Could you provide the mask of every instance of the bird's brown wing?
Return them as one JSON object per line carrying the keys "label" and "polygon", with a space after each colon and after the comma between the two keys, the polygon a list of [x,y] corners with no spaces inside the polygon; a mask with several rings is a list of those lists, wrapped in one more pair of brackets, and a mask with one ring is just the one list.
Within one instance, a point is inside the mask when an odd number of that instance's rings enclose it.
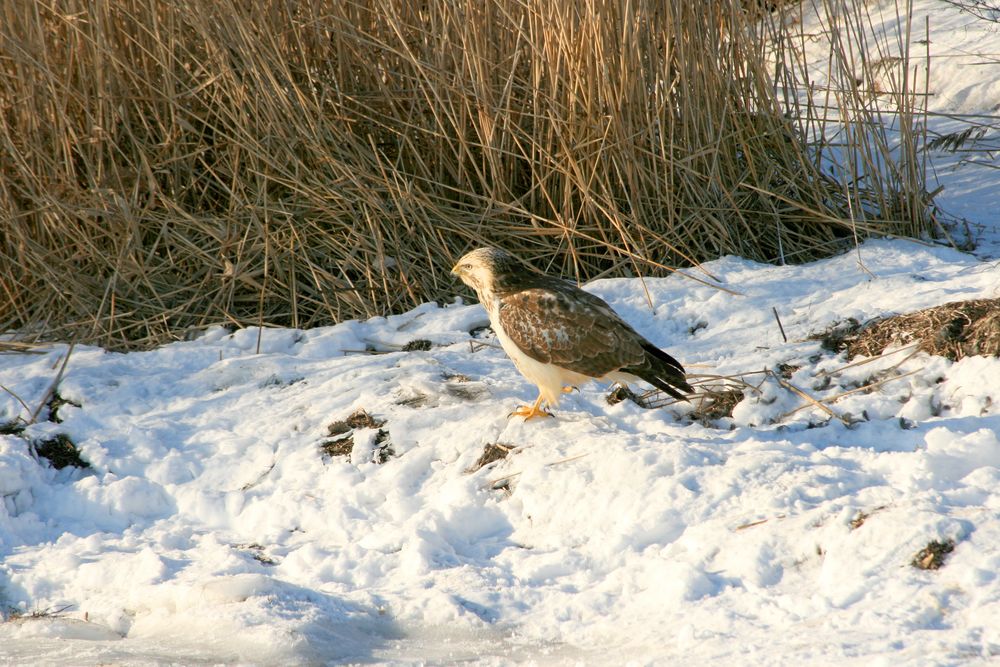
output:
{"label": "bird's brown wing", "polygon": [[641,363],[646,356],[642,346],[644,339],[616,315],[612,309],[600,298],[566,283],[552,281],[551,285],[529,288],[502,295],[500,300],[499,321],[505,332],[522,351],[533,359],[558,366],[591,377],[599,377],[622,368]]}

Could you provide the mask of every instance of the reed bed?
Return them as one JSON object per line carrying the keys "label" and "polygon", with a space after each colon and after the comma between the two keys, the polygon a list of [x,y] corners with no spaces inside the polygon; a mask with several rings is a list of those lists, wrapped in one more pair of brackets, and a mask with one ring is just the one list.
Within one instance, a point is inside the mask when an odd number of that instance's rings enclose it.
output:
{"label": "reed bed", "polygon": [[[852,1],[826,0],[835,66],[826,101],[795,93],[809,88],[794,4],[772,11],[741,0],[305,0],[9,0],[0,7],[0,327],[23,338],[63,339],[131,350],[175,340],[213,324],[307,327],[395,312],[461,292],[447,272],[455,259],[474,245],[501,244],[544,270],[584,280],[611,275],[658,275],[730,252],[763,261],[799,261],[840,250],[867,234],[923,235],[934,230],[919,157],[921,96],[913,84],[907,42],[900,57],[877,64],[881,91],[859,84],[874,65],[850,57],[868,18]],[[900,139],[885,133],[885,113],[892,113]]]}

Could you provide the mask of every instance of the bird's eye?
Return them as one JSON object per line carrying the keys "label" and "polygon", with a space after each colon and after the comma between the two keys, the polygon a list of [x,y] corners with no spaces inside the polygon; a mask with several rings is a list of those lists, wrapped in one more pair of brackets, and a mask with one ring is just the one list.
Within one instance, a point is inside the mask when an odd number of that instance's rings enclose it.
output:
{"label": "bird's eye", "polygon": [[474,266],[470,263],[467,263],[462,265],[462,268],[467,269],[472,269],[473,267]]}

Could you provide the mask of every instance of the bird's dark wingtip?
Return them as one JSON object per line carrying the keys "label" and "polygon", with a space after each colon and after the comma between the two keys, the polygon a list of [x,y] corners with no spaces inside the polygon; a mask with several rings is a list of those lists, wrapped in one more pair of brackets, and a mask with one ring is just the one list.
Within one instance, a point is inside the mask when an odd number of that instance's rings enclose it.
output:
{"label": "bird's dark wingtip", "polygon": [[648,382],[677,400],[690,401],[681,391],[693,395],[694,390],[685,378],[685,371],[681,364],[669,354],[651,344],[647,343],[642,346],[647,355],[645,367],[641,369],[631,369],[630,372]]}
{"label": "bird's dark wingtip", "polygon": [[681,393],[681,390],[688,394],[694,393],[693,388],[685,381],[672,378],[668,381],[659,378],[655,378],[656,381],[644,378],[656,387],[676,399],[682,401],[690,402],[689,397]]}

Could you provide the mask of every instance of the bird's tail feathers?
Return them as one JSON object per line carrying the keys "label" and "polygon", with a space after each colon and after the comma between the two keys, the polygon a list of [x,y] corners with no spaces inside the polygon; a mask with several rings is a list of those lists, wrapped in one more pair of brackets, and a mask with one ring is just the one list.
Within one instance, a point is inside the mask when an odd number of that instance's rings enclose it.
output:
{"label": "bird's tail feathers", "polygon": [[642,345],[646,353],[645,363],[640,367],[635,367],[624,370],[638,377],[671,396],[679,400],[689,400],[678,389],[689,394],[694,392],[693,388],[686,381],[683,368],[679,362],[671,356],[653,345]]}

